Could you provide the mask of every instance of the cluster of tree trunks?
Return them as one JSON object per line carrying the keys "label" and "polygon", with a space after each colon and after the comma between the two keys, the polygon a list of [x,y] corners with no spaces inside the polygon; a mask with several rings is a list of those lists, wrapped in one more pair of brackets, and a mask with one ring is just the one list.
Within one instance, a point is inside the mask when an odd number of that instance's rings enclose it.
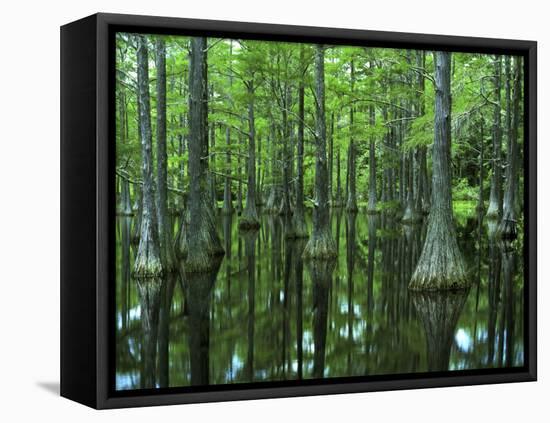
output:
{"label": "cluster of tree trunks", "polygon": [[[248,311],[247,334],[249,346],[245,368],[251,382],[254,377],[254,325],[256,272],[256,243],[260,221],[258,207],[262,206],[263,179],[270,176],[269,195],[264,210],[283,215],[286,239],[297,238],[285,252],[285,302],[287,298],[293,258],[299,320],[296,325],[298,365],[297,376],[302,378],[303,334],[302,310],[303,260],[307,260],[313,283],[313,377],[324,377],[329,295],[338,251],[340,224],[338,215],[336,240],[332,234],[330,210],[347,209],[348,339],[353,343],[353,275],[355,263],[356,214],[358,210],[357,178],[361,171],[355,134],[356,110],[352,104],[349,109],[350,138],[347,153],[346,189],[342,187],[340,145],[334,152],[334,134],[341,116],[331,113],[328,135],[325,105],[325,45],[314,46],[313,72],[315,125],[312,131],[315,162],[313,199],[306,199],[304,183],[306,77],[308,65],[303,46],[298,59],[297,114],[289,113],[292,103],[292,87],[279,85],[282,128],[271,127],[267,143],[273,161],[260,165],[261,145],[256,133],[256,91],[260,82],[253,71],[241,79],[246,89],[247,103],[244,134],[236,135],[230,124],[225,125],[226,169],[223,179],[224,249],[216,225],[217,200],[215,175],[209,164],[215,157],[215,127],[208,123],[209,92],[206,37],[190,37],[188,86],[179,93],[188,100],[188,116],[179,116],[179,125],[188,127],[188,135],[178,137],[180,157],[187,151],[189,158],[186,168],[181,160],[176,190],[182,212],[179,230],[174,240],[169,210],[169,196],[167,142],[167,97],[166,46],[162,36],[154,40],[156,103],[156,154],[153,149],[149,67],[149,42],[145,35],[135,35],[136,50],[138,131],[141,156],[140,181],[134,181],[122,170],[118,175],[118,213],[125,216],[136,215],[132,230],[128,217],[122,229],[123,244],[137,244],[133,270],[142,312],[142,387],[168,386],[168,322],[176,278],[174,272],[182,271],[191,332],[189,339],[192,385],[209,384],[209,355],[210,297],[220,264],[219,256],[231,253],[230,217],[235,208],[240,214],[239,225],[243,237],[248,269]],[[464,265],[453,218],[451,144],[451,52],[435,52],[434,142],[431,151],[431,184],[428,178],[428,147],[403,148],[409,116],[404,110],[413,110],[416,118],[424,116],[425,75],[409,76],[405,83],[417,85],[419,99],[397,108],[379,105],[383,121],[401,123],[388,125],[381,140],[368,136],[368,206],[367,306],[372,315],[377,219],[401,219],[414,253],[406,261],[408,286],[413,291],[412,300],[426,333],[429,370],[447,370],[454,331],[471,282]],[[517,237],[520,153],[519,148],[522,89],[522,61],[517,58],[495,56],[490,103],[492,108],[490,193],[486,215],[490,227],[489,302],[489,361],[493,362],[501,274],[506,307],[502,307],[501,332],[507,327],[506,351],[513,350],[513,275],[515,263],[510,243]],[[483,213],[484,127],[480,121],[479,198],[478,212]],[[403,214],[377,216],[379,199],[387,204],[398,200]],[[128,138],[126,98],[122,95],[119,105],[121,142]],[[231,173],[231,146],[246,143],[247,155],[237,154],[237,173]],[[388,151],[401,151],[396,166],[377,167],[377,158],[388,159]],[[413,226],[428,214],[425,240],[422,246]],[[370,127],[376,127],[377,107],[372,101],[366,110]],[[356,89],[356,64],[350,60],[350,91],[352,98]],[[129,280],[129,249],[124,250],[122,259],[126,264],[122,277],[126,288]],[[311,235],[306,225],[306,201],[313,204]],[[382,260],[388,274],[392,271],[391,254],[384,250]],[[425,69],[425,52],[416,52],[416,69]],[[235,207],[233,203],[232,183],[239,182]],[[336,187],[333,186],[333,167],[336,160]],[[184,171],[190,181],[185,194]],[[503,160],[503,134],[506,139],[506,154]],[[497,253],[496,240],[505,242]],[[512,362],[511,352],[506,353],[508,365]],[[132,206],[130,184],[136,201]],[[452,293],[430,292],[443,290],[458,291]],[[504,131],[501,117],[505,108]],[[378,144],[384,152],[377,156]],[[230,86],[234,76],[230,67]],[[366,330],[373,329],[369,319]]]}
{"label": "cluster of tree trunks", "polygon": [[[328,135],[325,105],[325,46],[315,45],[313,61],[313,94],[315,125],[312,130],[315,162],[313,199],[306,199],[304,183],[305,111],[306,75],[308,64],[303,46],[296,62],[298,84],[294,87],[274,78],[270,82],[281,113],[281,125],[271,124],[267,145],[273,157],[269,163],[260,164],[262,142],[256,139],[256,89],[266,81],[258,77],[253,68],[240,75],[229,66],[229,86],[233,85],[233,75],[238,75],[246,89],[246,117],[241,117],[247,129],[238,136],[237,144],[243,143],[246,134],[247,155],[237,153],[237,175],[231,174],[232,125],[225,125],[225,160],[227,169],[223,175],[223,214],[230,215],[235,208],[240,213],[239,226],[240,230],[254,230],[260,227],[259,208],[281,214],[285,221],[285,236],[289,238],[309,238],[303,253],[307,259],[331,259],[338,255],[330,224],[330,209],[345,206],[347,213],[358,213],[357,178],[361,169],[357,154],[355,94],[356,90],[356,67],[353,57],[349,63],[349,141],[347,155],[345,193],[342,186],[340,146],[335,152],[334,137],[341,116],[331,112]],[[167,148],[166,77],[166,46],[162,36],[154,39],[156,78],[156,154],[153,154],[153,143],[149,86],[149,57],[147,37],[139,35],[135,37],[137,48],[137,80],[136,91],[141,151],[141,181],[135,182],[120,172],[118,182],[120,189],[118,212],[123,215],[137,214],[132,239],[139,244],[133,272],[136,277],[149,278],[176,271],[179,258],[187,272],[204,272],[212,269],[213,257],[225,253],[214,222],[217,209],[216,173],[208,163],[215,160],[216,127],[208,122],[208,105],[212,98],[209,94],[207,57],[208,47],[206,37],[190,37],[188,86],[179,92],[188,98],[188,116],[179,116],[180,122],[188,127],[188,135],[178,137],[180,155],[187,150],[189,157],[187,168],[181,163],[180,174],[187,170],[189,183],[186,193],[182,175],[177,179],[179,204],[185,204],[178,233],[174,242],[168,208],[169,196]],[[424,116],[424,102],[426,54],[418,50],[415,59],[407,52],[407,62],[412,70],[401,79],[403,84],[416,86],[419,94],[417,99],[404,100],[399,104],[369,102],[364,112],[371,127],[376,128],[377,106],[387,127],[383,138],[377,141],[374,133],[366,140],[368,169],[367,214],[377,214],[379,199],[387,204],[398,201],[402,211],[388,210],[404,224],[415,224],[429,212],[426,241],[409,285],[412,290],[465,289],[469,284],[456,238],[453,216],[451,190],[451,53],[434,52],[435,87],[434,140],[431,157],[431,185],[428,181],[428,152],[425,146],[405,148],[409,120]],[[503,239],[517,238],[519,146],[518,133],[521,117],[521,59],[506,57],[502,74],[503,59],[495,55],[493,67],[491,103],[493,113],[491,161],[491,185],[487,219],[499,219],[498,232]],[[377,145],[381,146],[383,161],[396,163],[394,151],[401,151],[397,166],[387,165],[377,174]],[[483,209],[483,173],[484,153],[481,141],[479,168],[480,173],[479,210]],[[307,202],[312,205],[313,214],[311,234],[305,220]],[[505,132],[507,141],[507,160],[503,179],[502,141]],[[505,131],[502,130],[502,79],[505,79]],[[262,192],[266,175],[269,179],[267,203],[262,207]],[[121,120],[126,120],[126,101],[123,96],[119,105]],[[234,208],[232,186],[238,180],[237,202]],[[297,113],[292,112],[293,88],[297,93]],[[131,207],[130,182],[134,183],[135,206]],[[127,132],[127,122],[120,128],[122,140]],[[337,186],[332,186],[335,161]],[[229,48],[231,58],[233,45],[231,41]],[[383,78],[382,86],[390,83]],[[156,157],[156,176],[153,161]]]}

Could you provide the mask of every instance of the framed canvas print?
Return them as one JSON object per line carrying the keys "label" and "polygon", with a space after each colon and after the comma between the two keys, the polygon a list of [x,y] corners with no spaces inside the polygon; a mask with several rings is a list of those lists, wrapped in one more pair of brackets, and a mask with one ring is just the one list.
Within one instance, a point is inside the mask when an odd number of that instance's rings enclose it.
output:
{"label": "framed canvas print", "polygon": [[536,42],[105,14],[97,14],[61,27],[61,395],[96,408],[107,408],[536,380]]}

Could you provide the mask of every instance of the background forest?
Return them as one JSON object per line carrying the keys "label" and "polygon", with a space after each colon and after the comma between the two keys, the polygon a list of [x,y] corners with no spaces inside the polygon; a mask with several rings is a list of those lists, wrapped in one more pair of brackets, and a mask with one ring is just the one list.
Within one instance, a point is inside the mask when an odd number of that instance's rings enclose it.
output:
{"label": "background forest", "polygon": [[[194,37],[116,34],[116,106],[117,284],[119,387],[171,386],[261,380],[521,365],[522,359],[522,280],[518,252],[522,251],[523,207],[523,59],[509,56],[304,44]],[[220,297],[231,296],[231,279],[244,283],[247,311],[233,299],[220,302],[224,318],[213,309]],[[387,355],[395,349],[404,363],[395,367],[363,355],[376,345]],[[214,328],[216,319],[231,320],[232,309],[248,328],[240,334]],[[227,362],[232,372],[211,369],[211,332],[218,333],[219,361]],[[258,367],[258,350],[283,350]],[[172,371],[172,355],[188,357],[183,369]],[[178,342],[180,329],[188,336],[187,344]],[[422,348],[410,339],[422,332]],[[466,342],[469,358],[457,358]],[[307,303],[314,314],[310,322],[304,311]],[[355,262],[365,263],[363,271],[355,269]],[[345,232],[340,230],[340,218],[345,218]],[[264,335],[273,330],[273,343]],[[243,372],[235,377],[233,365]],[[310,271],[304,279],[303,265]]]}

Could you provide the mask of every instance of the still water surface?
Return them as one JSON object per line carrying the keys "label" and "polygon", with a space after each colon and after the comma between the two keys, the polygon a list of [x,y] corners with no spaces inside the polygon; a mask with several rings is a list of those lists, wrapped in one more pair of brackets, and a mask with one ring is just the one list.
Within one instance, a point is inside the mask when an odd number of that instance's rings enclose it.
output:
{"label": "still water surface", "polygon": [[524,349],[523,334],[523,266],[519,243],[510,252],[488,238],[488,225],[473,218],[459,224],[459,241],[473,285],[467,293],[411,293],[407,286],[422,248],[425,229],[422,225],[404,226],[382,216],[352,215],[336,211],[332,216],[332,230],[338,246],[338,259],[333,262],[315,263],[301,261],[305,241],[285,239],[283,220],[277,216],[263,216],[260,231],[239,233],[236,217],[219,216],[219,230],[226,252],[215,270],[205,274],[191,275],[181,272],[158,281],[142,284],[132,279],[131,271],[137,247],[131,240],[133,217],[117,217],[116,320],[116,390],[158,387],[175,387],[352,376],[399,374],[416,372],[522,366]]}

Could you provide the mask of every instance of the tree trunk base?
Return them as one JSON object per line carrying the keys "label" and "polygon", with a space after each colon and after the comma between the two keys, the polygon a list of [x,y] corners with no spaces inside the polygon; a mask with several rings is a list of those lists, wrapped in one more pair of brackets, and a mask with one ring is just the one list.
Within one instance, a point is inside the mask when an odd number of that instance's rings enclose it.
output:
{"label": "tree trunk base", "polygon": [[123,216],[121,217],[128,216],[134,216],[134,212],[130,209],[131,210],[117,210],[116,216]]}
{"label": "tree trunk base", "polygon": [[379,210],[376,207],[376,205],[369,205],[366,211],[366,212],[368,215],[372,215],[379,214]]}
{"label": "tree trunk base", "polygon": [[446,216],[446,212],[434,210],[430,216],[426,238],[422,252],[417,264],[409,285],[409,289],[414,290],[425,290],[429,291],[446,290],[456,290],[469,288],[470,284],[466,276],[463,259],[458,246],[454,232],[454,226],[450,217]]}
{"label": "tree trunk base", "polygon": [[488,219],[495,220],[499,219],[499,215],[500,215],[498,208],[498,206],[492,203],[491,203],[488,208],[485,217]]}
{"label": "tree trunk base", "polygon": [[332,238],[330,234],[323,234],[325,235],[310,238],[304,249],[303,256],[304,259],[319,259],[323,260],[328,259],[333,259],[337,257],[337,251],[335,242]]}
{"label": "tree trunk base", "polygon": [[257,219],[245,216],[242,216],[239,222],[238,226],[240,230],[256,230],[260,228],[260,223]]}
{"label": "tree trunk base", "polygon": [[228,207],[224,205],[224,206],[221,211],[222,215],[228,216],[233,214],[234,210],[233,211],[233,207]]}
{"label": "tree trunk base", "polygon": [[303,217],[304,216],[299,216],[295,213],[293,216],[292,224],[294,229],[293,234],[293,238],[297,239],[302,238],[308,238],[309,236],[308,229],[307,231],[307,226]]}
{"label": "tree trunk base", "polygon": [[277,214],[279,211],[279,207],[277,206],[278,202],[277,188],[273,187],[270,190],[269,196],[264,208],[262,209],[263,213],[268,214]]}
{"label": "tree trunk base", "polygon": [[417,213],[414,211],[409,207],[408,206],[404,213],[402,219],[401,217],[401,222],[404,224],[414,224],[419,222],[422,220],[422,216]]}
{"label": "tree trunk base", "polygon": [[513,219],[503,219],[498,228],[497,232],[500,239],[507,241],[511,241],[516,240],[518,236],[517,229],[517,222]]}
{"label": "tree trunk base", "polygon": [[219,255],[211,256],[207,254],[202,253],[200,254],[193,254],[193,257],[188,257],[184,262],[184,272],[188,274],[199,273],[206,273],[211,271],[217,267],[219,262]]}
{"label": "tree trunk base", "polygon": [[478,205],[476,207],[476,212],[478,215],[483,214],[481,215],[485,215],[485,205],[484,207],[483,203],[478,203]]}
{"label": "tree trunk base", "polygon": [[159,257],[152,257],[144,255],[138,255],[135,262],[132,274],[134,278],[139,279],[149,279],[162,277],[164,274],[164,269],[161,261]]}
{"label": "tree trunk base", "polygon": [[[165,250],[165,254],[163,266],[165,271],[165,273],[175,273],[178,269],[178,262],[173,245],[169,245],[171,246],[166,246]],[[170,237],[168,237],[168,241],[170,242]]]}
{"label": "tree trunk base", "polygon": [[[200,232],[195,234],[196,239],[192,240],[191,235],[187,236],[183,235],[186,239],[187,245],[187,256],[184,265],[184,271],[194,273],[208,271],[212,270],[212,257],[224,255],[225,251],[220,240],[211,210],[205,207],[204,211],[201,216],[201,220],[199,223],[201,229]],[[185,244],[179,248],[184,251]]]}
{"label": "tree trunk base", "polygon": [[181,220],[176,237],[175,241],[174,246],[175,253],[177,258],[181,260],[186,258],[188,253],[188,247],[187,230],[189,223],[189,211],[185,211],[181,213]]}

